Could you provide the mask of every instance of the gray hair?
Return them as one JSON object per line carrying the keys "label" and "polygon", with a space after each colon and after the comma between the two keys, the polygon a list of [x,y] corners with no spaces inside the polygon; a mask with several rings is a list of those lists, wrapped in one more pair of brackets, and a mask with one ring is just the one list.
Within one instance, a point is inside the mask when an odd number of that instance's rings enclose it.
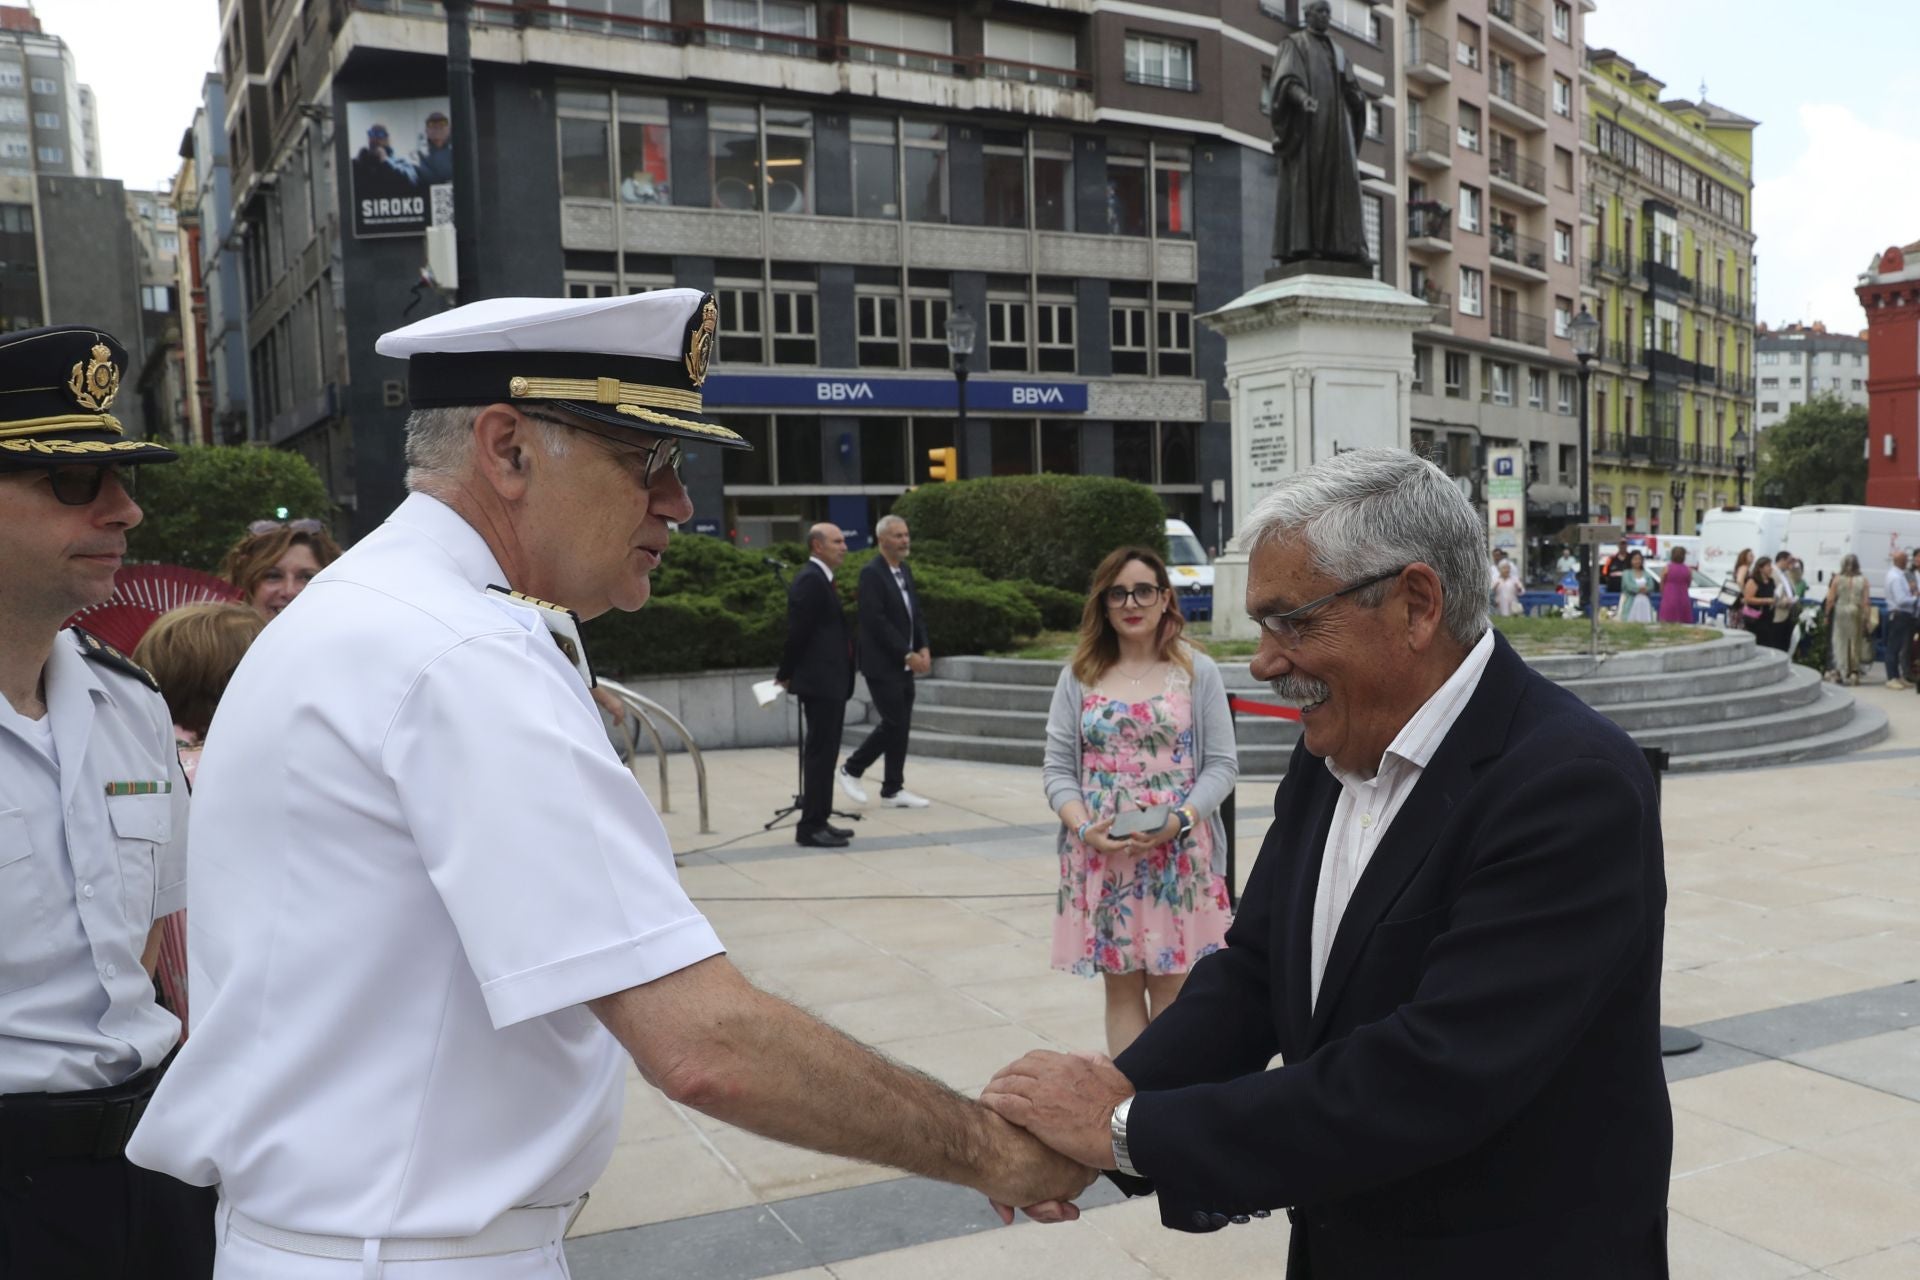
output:
{"label": "gray hair", "polygon": [[[1489,626],[1485,526],[1463,494],[1437,466],[1410,452],[1392,449],[1368,449],[1343,452],[1283,480],[1254,506],[1238,536],[1249,554],[1296,534],[1303,540],[1315,570],[1342,583],[1357,581],[1419,561],[1433,568],[1442,586],[1443,622],[1449,635],[1461,645],[1474,645]],[[1355,594],[1361,605],[1378,606],[1392,585],[1385,582]]]}
{"label": "gray hair", "polygon": [[[473,451],[473,427],[487,406],[466,405],[416,409],[409,414],[405,427],[406,488],[411,491],[432,493],[469,467]],[[533,417],[544,451],[551,457],[565,456],[568,446],[564,427]]]}
{"label": "gray hair", "polygon": [[890,513],[881,517],[877,522],[874,530],[876,537],[885,535],[895,528],[907,528],[907,521],[897,514]]}

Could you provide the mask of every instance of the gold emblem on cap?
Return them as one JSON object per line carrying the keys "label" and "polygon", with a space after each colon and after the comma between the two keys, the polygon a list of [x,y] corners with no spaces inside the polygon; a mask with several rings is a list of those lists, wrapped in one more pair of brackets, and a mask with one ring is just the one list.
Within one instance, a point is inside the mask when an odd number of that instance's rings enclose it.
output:
{"label": "gold emblem on cap", "polygon": [[72,368],[68,386],[69,391],[83,408],[103,413],[112,403],[120,387],[121,373],[112,361],[112,352],[103,344],[97,344],[92,347],[90,360],[76,363]]}
{"label": "gold emblem on cap", "polygon": [[521,376],[514,376],[509,383],[509,393],[511,397],[518,398],[527,397],[529,390],[529,380]]}
{"label": "gold emblem on cap", "polygon": [[717,325],[717,304],[710,294],[702,303],[697,326],[690,332],[686,364],[690,380],[696,387],[703,384],[712,355]]}

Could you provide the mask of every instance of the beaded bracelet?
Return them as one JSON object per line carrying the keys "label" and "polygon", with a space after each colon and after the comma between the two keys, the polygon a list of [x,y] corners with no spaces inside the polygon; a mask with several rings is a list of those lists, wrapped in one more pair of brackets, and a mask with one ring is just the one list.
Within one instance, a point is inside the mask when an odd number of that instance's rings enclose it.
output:
{"label": "beaded bracelet", "polygon": [[1081,823],[1077,830],[1076,834],[1081,843],[1085,843],[1087,832],[1095,820],[1090,817]]}

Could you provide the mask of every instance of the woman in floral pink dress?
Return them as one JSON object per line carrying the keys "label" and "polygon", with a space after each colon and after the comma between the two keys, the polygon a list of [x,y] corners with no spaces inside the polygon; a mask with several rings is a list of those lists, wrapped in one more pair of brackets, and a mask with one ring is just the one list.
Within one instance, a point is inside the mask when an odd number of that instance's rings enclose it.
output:
{"label": "woman in floral pink dress", "polygon": [[[1059,844],[1061,874],[1051,956],[1054,968],[1104,980],[1108,1052],[1117,1056],[1177,995],[1193,962],[1223,946],[1231,915],[1225,877],[1225,833],[1216,812],[1237,778],[1237,751],[1223,683],[1211,659],[1186,644],[1164,561],[1148,549],[1124,548],[1109,555],[1094,573],[1076,654],[1056,686],[1049,722],[1044,778],[1049,802],[1063,824]],[[1153,829],[1116,837],[1111,830],[1121,815],[1165,806],[1166,818]]]}

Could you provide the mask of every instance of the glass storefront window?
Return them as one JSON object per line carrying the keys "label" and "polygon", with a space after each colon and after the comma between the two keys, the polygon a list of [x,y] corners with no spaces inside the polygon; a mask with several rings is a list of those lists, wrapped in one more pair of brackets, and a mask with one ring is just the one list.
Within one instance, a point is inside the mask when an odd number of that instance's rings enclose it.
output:
{"label": "glass storefront window", "polygon": [[1080,470],[1079,455],[1079,424],[1075,422],[1042,421],[1040,428],[1041,471],[1054,474],[1078,474]]}
{"label": "glass storefront window", "polygon": [[906,213],[910,221],[945,222],[948,217],[946,170],[946,128],[944,124],[916,121],[903,121]]}
{"label": "glass storefront window", "polygon": [[1113,139],[1108,142],[1107,173],[1108,230],[1110,234],[1143,237],[1147,235],[1146,144],[1129,140]]}
{"label": "glass storefront window", "polygon": [[1161,143],[1154,146],[1157,230],[1159,235],[1185,238],[1192,236],[1192,190],[1191,149],[1183,145]]}
{"label": "glass storefront window", "polygon": [[713,207],[723,209],[756,210],[760,208],[761,170],[757,110],[751,107],[713,105],[709,110],[709,130]]}
{"label": "glass storefront window", "polygon": [[890,119],[855,116],[851,121],[854,209],[855,217],[897,219],[899,215],[898,160],[895,122]]}
{"label": "glass storefront window", "polygon": [[992,474],[998,476],[1032,474],[1035,468],[1034,448],[1035,440],[1035,423],[1031,420],[994,420],[991,425]]}
{"label": "glass storefront window", "polygon": [[1026,226],[1026,161],[1023,136],[1019,131],[985,130],[983,151],[984,225],[1023,230]]}
{"label": "glass storefront window", "polygon": [[1147,484],[1153,483],[1154,443],[1153,424],[1137,422],[1120,422],[1113,425],[1114,455],[1114,473],[1116,477]]}
{"label": "glass storefront window", "polygon": [[770,108],[766,111],[766,186],[768,210],[774,213],[802,214],[811,213],[811,161],[813,122],[810,112]]}
{"label": "glass storefront window", "polygon": [[1159,482],[1166,485],[1198,483],[1197,440],[1197,425],[1189,422],[1166,422],[1160,424],[1160,471]]}
{"label": "glass storefront window", "polygon": [[752,446],[751,450],[729,449],[721,451],[723,462],[723,483],[729,486],[768,485],[773,484],[773,462],[771,420],[763,415],[741,415],[727,414],[724,423],[745,438]]}
{"label": "glass storefront window", "polygon": [[783,485],[824,484],[821,429],[819,417],[782,415],[776,419],[779,458],[777,482]]}
{"label": "glass storefront window", "polygon": [[609,174],[609,125],[605,119],[596,120],[562,117],[559,121],[560,132],[562,193],[564,197],[608,200],[612,195]]}
{"label": "glass storefront window", "polygon": [[1033,133],[1033,207],[1034,225],[1037,230],[1074,231],[1074,195],[1072,138],[1068,134],[1042,131]]}
{"label": "glass storefront window", "polygon": [[860,483],[867,485],[906,485],[910,483],[908,460],[908,433],[906,420],[898,418],[864,418],[859,421]]}
{"label": "glass storefront window", "polygon": [[667,205],[672,203],[670,173],[670,139],[666,99],[622,95],[619,103],[620,199],[626,204]]}

